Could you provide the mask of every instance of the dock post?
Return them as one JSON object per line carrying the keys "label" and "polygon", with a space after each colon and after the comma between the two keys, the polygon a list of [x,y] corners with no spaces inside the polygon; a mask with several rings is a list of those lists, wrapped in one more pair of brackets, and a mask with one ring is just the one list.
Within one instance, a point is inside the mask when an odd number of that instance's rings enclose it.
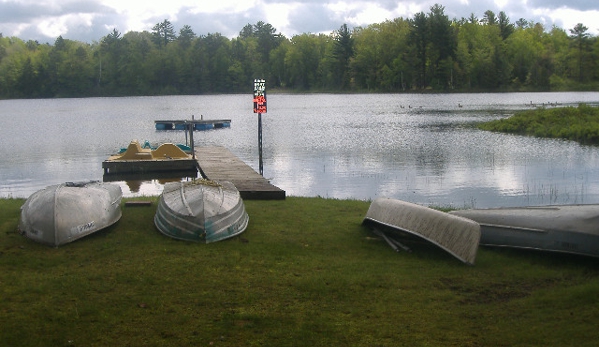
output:
{"label": "dock post", "polygon": [[258,136],[259,156],[259,172],[263,177],[263,161],[262,140],[262,114],[258,112]]}
{"label": "dock post", "polygon": [[188,123],[187,125],[187,129],[189,132],[190,142],[190,146],[193,160],[196,160],[195,147],[193,136],[193,128],[194,124],[192,123]]}
{"label": "dock post", "polygon": [[194,126],[195,126],[193,122],[194,118],[193,114],[192,117],[192,122],[187,122],[186,120],[186,138],[187,136],[187,131],[189,131],[190,145],[189,143],[191,150],[192,154],[192,158],[195,162],[195,165],[197,170],[200,174],[202,178],[207,179],[208,179],[208,177],[205,173],[200,166],[198,161],[196,157],[195,144],[193,136],[194,130]]}
{"label": "dock post", "polygon": [[254,113],[258,113],[258,139],[259,161],[259,172],[262,177],[263,175],[263,167],[262,144],[262,113],[266,113],[267,107],[266,101],[265,80],[263,79],[254,79],[254,97],[253,101],[254,105]]}

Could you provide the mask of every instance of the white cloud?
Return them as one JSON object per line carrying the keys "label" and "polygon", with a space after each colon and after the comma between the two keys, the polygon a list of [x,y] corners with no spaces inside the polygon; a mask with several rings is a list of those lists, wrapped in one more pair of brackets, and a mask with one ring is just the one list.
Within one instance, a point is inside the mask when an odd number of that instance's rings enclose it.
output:
{"label": "white cloud", "polygon": [[366,23],[377,23],[394,18],[392,12],[380,7],[376,4],[366,4],[360,11],[356,11],[355,15],[347,18],[349,22],[354,24],[359,25]]}
{"label": "white cloud", "polygon": [[91,27],[94,16],[93,14],[70,14],[57,17],[49,17],[40,21],[37,27],[40,31],[46,33],[52,37],[56,37],[67,34],[80,28],[86,28]]}
{"label": "white cloud", "polygon": [[568,30],[573,28],[579,23],[586,23],[585,25],[593,35],[599,35],[599,24],[597,21],[599,18],[599,10],[585,11],[580,11],[563,7],[557,9],[545,11],[545,14],[554,22],[559,26],[564,28],[568,32]]}
{"label": "white cloud", "polygon": [[23,39],[46,40],[53,41],[57,36],[89,42],[99,40],[114,28],[121,32],[150,30],[157,23],[167,19],[178,29],[189,24],[198,35],[218,32],[229,37],[235,37],[246,24],[254,24],[260,21],[272,24],[278,31],[288,37],[303,33],[324,33],[336,30],[344,23],[353,26],[365,26],[400,17],[409,19],[420,11],[427,13],[432,5],[439,3],[445,7],[445,13],[451,18],[467,18],[472,13],[481,19],[486,10],[504,11],[513,22],[521,18],[531,21],[543,23],[548,29],[554,24],[567,30],[582,22],[592,35],[599,35],[599,2],[588,0],[573,0],[566,3],[556,0],[481,0],[476,2],[468,0],[427,0],[420,2],[413,0],[255,0],[223,0],[200,2],[196,0],[173,0],[142,3],[124,0],[0,0],[0,32],[5,36],[17,36]]}
{"label": "white cloud", "polygon": [[495,5],[501,10],[502,9],[504,9],[509,2],[509,0],[494,0]]}
{"label": "white cloud", "polygon": [[296,11],[299,6],[297,3],[285,4],[277,3],[279,4],[271,4],[265,7],[266,18],[265,22],[269,23],[275,28],[281,32],[291,33],[296,34],[302,34],[299,32],[295,32],[289,24],[289,17],[290,13]]}
{"label": "white cloud", "polygon": [[342,23],[346,23],[355,26],[366,26],[370,24],[379,23],[399,17],[409,18],[414,14],[428,9],[427,5],[419,4],[411,2],[399,2],[390,6],[385,6],[386,4],[369,1],[356,1],[352,2],[340,2],[330,3],[324,6],[335,14],[335,19]]}

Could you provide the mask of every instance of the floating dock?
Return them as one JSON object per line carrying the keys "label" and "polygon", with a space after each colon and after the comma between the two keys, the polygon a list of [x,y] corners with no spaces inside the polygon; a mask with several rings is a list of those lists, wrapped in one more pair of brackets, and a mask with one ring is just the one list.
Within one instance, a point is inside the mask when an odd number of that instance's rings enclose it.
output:
{"label": "floating dock", "polygon": [[266,179],[224,147],[216,146],[208,147],[196,147],[196,158],[201,169],[208,179],[219,181],[229,181],[233,183],[239,191],[242,198],[250,200],[281,200],[285,199],[285,191],[273,185]]}
{"label": "floating dock", "polygon": [[198,131],[214,129],[226,128],[230,127],[231,123],[231,119],[211,120],[205,120],[155,120],[155,126],[156,130],[186,130],[187,124],[192,124],[194,130],[200,130]]}

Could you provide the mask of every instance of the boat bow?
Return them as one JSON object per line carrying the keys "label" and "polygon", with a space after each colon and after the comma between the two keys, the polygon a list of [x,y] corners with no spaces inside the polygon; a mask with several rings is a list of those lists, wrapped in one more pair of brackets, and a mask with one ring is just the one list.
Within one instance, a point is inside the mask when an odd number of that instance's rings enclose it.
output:
{"label": "boat bow", "polygon": [[372,202],[362,224],[374,226],[382,226],[384,230],[390,230],[385,236],[392,234],[409,234],[436,245],[461,261],[468,264],[474,264],[480,239],[480,226],[474,221],[435,210],[422,206],[403,201],[386,198],[378,198]]}

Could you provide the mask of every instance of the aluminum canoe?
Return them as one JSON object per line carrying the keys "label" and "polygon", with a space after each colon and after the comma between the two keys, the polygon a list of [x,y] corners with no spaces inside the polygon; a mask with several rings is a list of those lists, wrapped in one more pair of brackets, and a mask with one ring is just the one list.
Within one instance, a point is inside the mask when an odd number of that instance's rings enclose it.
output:
{"label": "aluminum canoe", "polygon": [[466,264],[474,264],[479,244],[480,234],[480,226],[474,221],[422,206],[399,200],[384,198],[378,198],[372,202],[362,224],[371,226],[375,228],[376,233],[386,238],[391,237],[395,234],[400,236],[411,235],[431,243],[439,247]]}
{"label": "aluminum canoe", "polygon": [[20,233],[33,240],[51,246],[59,246],[76,240],[116,223],[122,216],[120,205],[122,197],[121,186],[94,181],[74,183],[70,182],[49,186],[32,194],[21,207],[21,214],[19,224]]}
{"label": "aluminum canoe", "polygon": [[233,237],[242,233],[247,227],[249,218],[239,192],[233,184],[227,181],[219,182],[201,179],[190,182],[172,182],[165,184],[164,189],[160,197],[154,220],[155,225],[162,234],[176,239],[206,243],[214,242]]}
{"label": "aluminum canoe", "polygon": [[599,205],[594,204],[586,205],[561,205],[506,208],[459,210],[450,213],[474,220],[481,225],[481,245],[497,246],[559,252],[598,257],[599,253]]}

